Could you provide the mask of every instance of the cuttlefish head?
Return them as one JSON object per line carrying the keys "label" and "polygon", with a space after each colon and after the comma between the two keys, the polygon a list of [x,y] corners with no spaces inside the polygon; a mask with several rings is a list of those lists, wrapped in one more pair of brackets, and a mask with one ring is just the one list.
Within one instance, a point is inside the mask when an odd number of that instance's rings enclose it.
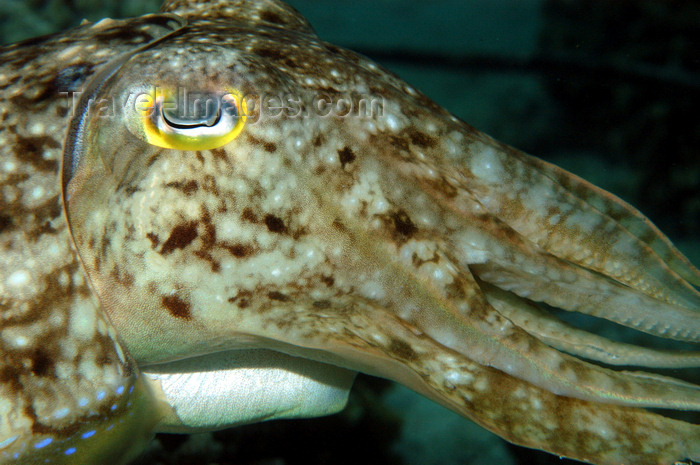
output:
{"label": "cuttlefish head", "polygon": [[[63,173],[64,200],[71,233],[91,283],[129,353],[148,376],[158,397],[170,406],[158,429],[176,431],[212,428],[267,418],[329,413],[342,407],[356,370],[397,380],[515,442],[603,464],[638,456],[637,463],[699,456],[697,427],[646,412],[640,407],[699,409],[700,391],[693,385],[655,375],[611,371],[557,350],[604,362],[648,366],[697,366],[698,353],[671,354],[614,343],[564,325],[535,305],[539,302],[610,319],[649,333],[695,343],[699,341],[697,271],[637,211],[565,172],[497,143],[453,117],[393,75],[360,56],[322,42],[293,10],[277,2],[234,2],[225,8],[217,5],[169,6],[189,24],[112,62],[84,94],[71,125]],[[252,397],[238,397],[241,381],[261,373],[273,392],[286,382],[295,388],[265,399],[265,413],[242,413]],[[227,394],[229,412],[212,420],[206,401],[188,391],[194,372]],[[652,441],[656,451],[636,447],[642,441]],[[632,424],[645,424],[644,434],[630,430]]]}

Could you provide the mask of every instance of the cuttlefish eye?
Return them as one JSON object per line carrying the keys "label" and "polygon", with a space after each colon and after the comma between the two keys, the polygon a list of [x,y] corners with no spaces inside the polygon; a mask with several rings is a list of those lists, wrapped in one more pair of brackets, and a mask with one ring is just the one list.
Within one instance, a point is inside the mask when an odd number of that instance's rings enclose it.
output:
{"label": "cuttlefish eye", "polygon": [[135,109],[131,126],[135,128],[134,132],[150,144],[161,147],[184,150],[203,150],[216,148],[224,145],[236,138],[241,132],[245,124],[247,109],[245,101],[240,92],[229,88],[225,92],[209,91],[189,91],[185,89],[172,90],[157,87],[136,97],[134,101]]}

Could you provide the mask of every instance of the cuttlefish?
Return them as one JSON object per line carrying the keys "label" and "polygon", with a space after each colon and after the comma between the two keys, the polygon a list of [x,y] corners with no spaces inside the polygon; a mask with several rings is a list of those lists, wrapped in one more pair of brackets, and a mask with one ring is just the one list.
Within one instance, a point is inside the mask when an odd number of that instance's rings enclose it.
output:
{"label": "cuttlefish", "polygon": [[159,14],[124,20],[106,20],[3,48],[0,72],[0,313],[0,463],[119,464],[136,457],[155,432],[202,432],[271,419],[322,416],[343,409],[357,371],[394,380],[459,413],[512,442],[597,464],[665,464],[700,459],[700,427],[658,411],[700,411],[700,387],[650,370],[700,367],[700,352],[655,349],[604,338],[560,320],[553,308],[597,317],[662,338],[698,344],[700,334],[700,272],[636,209],[568,172],[495,141],[456,118],[391,73],[363,57],[320,40],[299,13],[278,0],[168,0]]}

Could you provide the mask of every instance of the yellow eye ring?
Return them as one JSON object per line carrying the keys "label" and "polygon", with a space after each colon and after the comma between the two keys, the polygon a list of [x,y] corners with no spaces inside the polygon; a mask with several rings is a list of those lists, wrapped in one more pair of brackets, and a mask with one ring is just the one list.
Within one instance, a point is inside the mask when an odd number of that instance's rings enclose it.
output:
{"label": "yellow eye ring", "polygon": [[175,96],[171,89],[163,89],[156,87],[150,92],[142,94],[135,101],[141,134],[148,143],[159,147],[183,150],[207,150],[223,146],[237,137],[243,129],[247,118],[247,108],[245,100],[241,93],[234,89],[227,89],[223,92],[190,92],[180,89]]}

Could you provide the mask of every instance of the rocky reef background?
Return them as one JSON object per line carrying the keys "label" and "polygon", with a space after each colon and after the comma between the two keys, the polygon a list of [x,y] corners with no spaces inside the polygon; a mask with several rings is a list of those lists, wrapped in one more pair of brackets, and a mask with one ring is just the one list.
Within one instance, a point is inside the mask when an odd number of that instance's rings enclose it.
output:
{"label": "rocky reef background", "polygon": [[[700,264],[700,45],[700,3],[693,0],[398,0],[294,0],[289,2],[307,16],[322,38],[371,56],[470,124],[500,140],[562,166],[629,201],[650,217],[696,264]],[[161,435],[138,464],[337,465],[361,463],[391,465],[474,465],[559,464],[574,463],[540,452],[512,446],[474,424],[399,386],[361,375],[345,412],[331,417],[311,420],[271,422],[200,435]],[[110,0],[98,3],[85,0],[0,0],[0,42],[8,43],[74,26],[83,18],[128,17],[158,10],[159,0]]]}

